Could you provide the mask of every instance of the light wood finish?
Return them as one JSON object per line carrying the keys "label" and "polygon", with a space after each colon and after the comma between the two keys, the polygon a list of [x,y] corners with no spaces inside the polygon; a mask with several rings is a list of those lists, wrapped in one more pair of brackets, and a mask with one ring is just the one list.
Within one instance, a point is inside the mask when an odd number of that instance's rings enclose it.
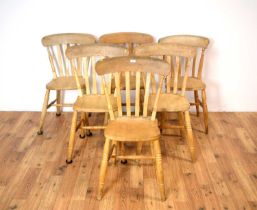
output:
{"label": "light wood finish", "polygon": [[[159,132],[157,121],[152,121],[148,118],[130,117],[121,117],[116,120],[114,120],[110,121],[106,130],[105,133],[106,138],[111,137],[115,140],[120,141],[128,141],[126,140],[135,141],[149,141],[157,139],[160,135],[160,130]],[[137,130],[141,131],[139,132],[131,132]],[[124,139],[125,135],[127,139]]]}
{"label": "light wood finish", "polygon": [[[79,95],[73,106],[74,116],[76,116],[79,111],[82,115],[81,120],[77,121],[77,117],[72,123],[69,143],[67,157],[67,163],[71,163],[72,159],[75,135],[76,132],[79,128],[81,133],[80,135],[81,139],[85,137],[85,131],[88,136],[92,135],[91,130],[105,129],[106,124],[98,125],[89,125],[87,117],[88,113],[108,113],[108,107],[104,93],[103,89],[103,85],[95,70],[95,64],[97,60],[107,57],[124,56],[128,54],[126,48],[117,46],[113,46],[106,44],[92,44],[90,45],[84,45],[69,47],[66,52],[67,56],[70,60],[73,72],[79,93]],[[116,104],[115,99],[113,95],[110,95],[110,104]],[[81,83],[80,77],[84,78],[84,83]],[[117,106],[113,106],[113,110],[117,110]],[[111,81],[108,81],[108,86],[111,86]],[[82,84],[85,84],[85,88],[83,88]],[[107,122],[107,119],[104,120]]]}
{"label": "light wood finish", "polygon": [[[100,75],[119,72],[134,72],[151,73],[156,74],[156,69],[158,69],[158,74],[162,76],[167,76],[167,63],[159,59],[146,57],[137,57],[133,56],[135,57],[118,57],[110,59],[106,59],[102,61],[100,61],[96,64],[97,72]],[[147,70],[145,67],[146,63],[148,66]],[[121,64],[123,68],[120,67]],[[170,67],[168,67],[169,69],[170,71]]]}
{"label": "light wood finish", "polygon": [[149,35],[149,34],[134,32],[119,32],[115,33],[111,33],[100,36],[99,41],[101,43],[118,44],[123,45],[127,45],[130,56],[131,55],[133,54],[134,46],[135,45],[145,44],[148,43],[152,43],[155,41],[153,37],[154,36]]}
{"label": "light wood finish", "polygon": [[[189,110],[190,105],[187,99],[183,96],[175,94],[166,93],[162,93],[160,96],[158,104],[158,111],[161,112],[176,112],[185,111]],[[153,107],[155,96],[155,94],[151,94],[149,98],[149,106],[152,107]]]}
{"label": "light wood finish", "polygon": [[[205,37],[196,36],[190,35],[173,35],[175,36],[170,36],[162,38],[158,41],[161,43],[165,43],[182,44],[186,46],[192,46],[198,48],[198,54],[194,57],[192,69],[190,76],[188,78],[186,89],[188,91],[194,91],[194,95],[195,101],[194,103],[191,103],[191,105],[195,105],[196,107],[197,116],[199,116],[199,107],[201,106],[203,110],[204,121],[205,125],[205,133],[208,133],[208,113],[206,97],[206,86],[205,84],[202,80],[202,74],[204,61],[205,51],[207,48],[209,44],[209,39]],[[178,88],[182,87],[183,74],[182,76],[178,82]],[[198,91],[201,91],[202,98],[199,101]],[[175,87],[173,83],[171,83],[171,87]]]}
{"label": "light wood finish", "polygon": [[[154,37],[152,35],[143,33],[135,32],[119,32],[115,33],[110,33],[100,36],[99,41],[101,43],[115,44],[117,45],[126,46],[130,55],[133,55],[135,46],[148,43],[154,43],[155,41]],[[131,91],[136,89],[135,84],[135,75],[131,75],[130,79],[130,83],[131,83],[130,87]],[[121,79],[121,83],[120,83],[122,91],[123,90],[125,90],[125,76],[123,72]],[[143,93],[144,87],[144,83],[140,82],[141,86],[140,87]],[[113,77],[112,85],[113,84],[115,84],[114,79]],[[114,87],[112,87],[112,90],[114,90]]]}
{"label": "light wood finish", "polygon": [[[71,106],[70,104],[64,102],[64,95],[63,97],[64,91],[71,90],[76,90],[77,88],[76,82],[72,72],[68,61],[65,55],[65,51],[68,46],[73,45],[87,44],[91,44],[96,42],[96,38],[92,35],[88,34],[68,33],[62,34],[55,34],[46,36],[42,38],[42,44],[46,47],[52,71],[53,78],[50,82],[46,84],[46,95],[43,106],[40,121],[38,133],[39,135],[43,134],[43,127],[47,110],[49,108],[56,105],[57,109],[56,116],[62,115],[61,114],[62,107]],[[56,96],[57,96],[55,100],[49,103],[49,96],[51,90],[56,91]],[[82,89],[86,88],[85,87],[84,81],[82,77],[79,77],[80,84]]]}
{"label": "light wood finish", "polygon": [[[0,112],[0,158],[1,162],[0,185],[0,209],[22,209],[27,210],[32,209],[36,210],[57,209],[95,210],[114,209],[133,209],[164,210],[168,209],[177,210],[213,209],[217,210],[232,209],[238,209],[255,210],[257,205],[256,160],[257,138],[257,113],[209,113],[210,132],[207,136],[199,130],[204,129],[204,123],[194,114],[191,118],[199,150],[198,161],[194,164],[189,163],[190,155],[187,149],[187,144],[178,136],[173,135],[172,141],[168,141],[171,137],[163,134],[161,144],[164,178],[167,197],[165,203],[159,200],[159,190],[156,182],[155,169],[152,164],[152,160],[141,160],[140,166],[132,160],[126,165],[118,164],[109,164],[108,168],[109,172],[106,178],[106,193],[101,201],[97,201],[98,178],[103,148],[103,133],[98,133],[86,141],[79,139],[74,146],[76,160],[73,165],[68,166],[64,163],[67,150],[65,144],[69,131],[72,114],[66,112],[62,114],[62,121],[55,117],[55,113],[49,113],[46,120],[47,135],[40,136],[34,135],[37,128],[37,121],[40,116],[40,112]],[[105,115],[93,115],[90,119],[91,123],[99,125],[102,121]],[[141,155],[145,155],[150,150],[149,145],[144,145]],[[126,148],[128,153],[135,150],[132,144]],[[177,130],[166,130],[170,133],[176,134]]]}
{"label": "light wood finish", "polygon": [[[164,78],[170,73],[169,64],[158,59],[137,57],[119,57],[101,60],[96,65],[96,70],[98,74],[102,76],[102,81],[106,87],[105,76],[109,74],[115,74],[115,79],[116,95],[117,99],[118,115],[114,116],[114,109],[110,99],[109,92],[105,91],[109,109],[110,116],[110,120],[104,132],[105,138],[105,145],[100,170],[98,195],[98,199],[102,198],[108,163],[108,160],[112,157],[112,152],[109,145],[114,141],[116,145],[121,143],[121,147],[124,147],[123,142],[128,142],[141,143],[146,141],[151,143],[154,145],[153,154],[145,156],[139,155],[138,156],[125,154],[124,148],[117,148],[116,154],[113,156],[117,159],[155,159],[157,179],[162,200],[165,200],[164,180],[163,178],[162,163],[159,139],[160,137],[160,132],[155,118],[156,114],[158,101]],[[152,73],[159,75],[160,79],[155,96],[154,106],[153,106],[151,111],[148,106],[148,102],[151,78]],[[136,75],[135,85],[136,89],[135,104],[135,114],[131,115],[130,103],[131,105],[130,94],[130,79],[131,75]],[[123,72],[125,73],[126,95],[126,108],[128,111],[125,116],[123,114],[121,98],[121,93],[120,78]],[[141,74],[146,74],[144,97],[143,98],[143,110],[140,110],[140,88]],[[148,118],[148,111],[150,115]]]}
{"label": "light wood finish", "polygon": [[[157,44],[150,44],[139,46],[135,48],[135,54],[142,56],[163,56],[170,65],[170,73],[167,79],[166,84],[165,93],[161,94],[157,110],[159,112],[169,113],[170,112],[177,112],[178,114],[182,112],[185,114],[184,127],[186,131],[188,143],[191,153],[192,161],[195,161],[196,156],[195,153],[195,142],[191,127],[190,117],[188,113],[190,106],[189,102],[184,95],[185,95],[186,86],[187,82],[187,76],[189,72],[193,58],[196,56],[196,48],[177,44],[163,43]],[[161,119],[161,129],[174,128],[174,126],[170,126],[167,120]],[[154,103],[155,94],[152,94],[149,99],[150,107],[153,107],[155,102]],[[181,87],[179,90],[178,86],[180,74],[179,72],[184,72],[183,82],[181,80]],[[173,88],[172,90],[170,84],[172,80]],[[181,124],[175,127],[181,128]],[[179,122],[182,123],[182,121]]]}

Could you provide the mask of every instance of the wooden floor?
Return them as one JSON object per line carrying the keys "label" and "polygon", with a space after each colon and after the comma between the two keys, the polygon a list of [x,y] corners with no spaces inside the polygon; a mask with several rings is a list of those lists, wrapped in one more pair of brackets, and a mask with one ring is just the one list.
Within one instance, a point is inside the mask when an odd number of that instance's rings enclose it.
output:
{"label": "wooden floor", "polygon": [[[167,201],[161,203],[154,168],[150,161],[145,161],[138,165],[136,162],[130,162],[126,165],[118,164],[114,165],[110,162],[107,175],[104,198],[100,202],[95,199],[98,185],[99,167],[103,146],[103,132],[94,132],[93,136],[87,139],[76,138],[76,145],[73,165],[66,165],[65,160],[67,139],[68,141],[71,113],[66,113],[59,117],[52,113],[48,114],[44,133],[41,137],[36,134],[39,117],[39,113],[34,112],[0,112],[0,210],[22,209],[26,210],[39,209],[45,210],[50,209],[72,209],[76,210],[83,209],[90,209],[94,210],[101,209],[127,209],[131,210],[156,209],[186,210],[191,209],[201,210],[218,209],[257,209],[257,113],[210,113],[210,122],[209,135],[204,135],[202,120],[192,115],[193,126],[197,140],[198,152],[198,161],[192,165],[186,141],[177,136],[164,135],[161,142]],[[100,121],[102,117],[92,116],[91,121]],[[127,145],[128,150],[132,150],[133,145]],[[143,150],[146,151],[150,148],[146,145]]]}

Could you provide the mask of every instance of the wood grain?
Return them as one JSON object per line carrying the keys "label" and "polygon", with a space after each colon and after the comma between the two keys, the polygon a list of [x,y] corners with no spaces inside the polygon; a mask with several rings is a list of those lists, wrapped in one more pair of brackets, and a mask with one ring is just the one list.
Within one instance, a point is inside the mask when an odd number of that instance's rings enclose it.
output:
{"label": "wood grain", "polygon": [[[159,191],[155,174],[155,168],[150,160],[141,160],[141,165],[132,160],[126,165],[109,163],[106,179],[106,194],[100,202],[96,198],[100,163],[103,149],[104,134],[100,131],[85,140],[76,136],[75,153],[72,165],[65,165],[66,144],[68,140],[71,117],[71,113],[64,113],[59,118],[55,118],[55,113],[50,113],[46,121],[46,128],[45,135],[41,136],[36,135],[38,118],[41,113],[25,112],[0,112],[0,209],[45,209],[125,209],[177,209],[181,210],[188,209],[216,209],[242,209],[251,210],[257,208],[257,113],[209,113],[209,136],[205,135],[202,131],[204,124],[197,116],[191,115],[192,124],[199,150],[199,154],[197,162],[193,164],[190,161],[190,153],[185,140],[175,135],[163,135],[161,145],[167,201],[163,202],[159,201]],[[94,115],[90,119],[94,124],[103,121],[104,115]],[[127,145],[127,152],[136,151],[132,145]],[[149,151],[148,145],[144,145],[142,149],[143,154]]]}

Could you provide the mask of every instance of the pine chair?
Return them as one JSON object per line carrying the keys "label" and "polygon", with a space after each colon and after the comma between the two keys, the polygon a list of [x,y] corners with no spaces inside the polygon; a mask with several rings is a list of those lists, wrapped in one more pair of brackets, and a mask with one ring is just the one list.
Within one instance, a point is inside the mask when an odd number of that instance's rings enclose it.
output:
{"label": "pine chair", "polygon": [[[91,135],[90,130],[97,129],[105,129],[107,120],[108,112],[108,108],[104,92],[104,88],[99,77],[96,73],[95,68],[95,64],[97,59],[101,59],[104,57],[109,57],[126,56],[128,53],[126,48],[117,46],[113,46],[106,44],[93,44],[91,45],[83,45],[71,47],[67,49],[66,54],[70,60],[73,71],[76,79],[77,87],[79,91],[79,95],[76,101],[73,106],[73,113],[72,122],[67,154],[67,163],[72,163],[72,155],[74,146],[75,134],[78,129],[82,130],[81,131],[80,137],[84,139],[86,130],[88,136]],[[105,113],[105,120],[104,125],[89,125],[88,118],[87,119],[88,113]],[[85,92],[81,85],[80,77],[84,77]],[[108,86],[108,93],[111,94],[111,78],[110,76]],[[114,96],[110,94],[111,104],[115,104],[114,101]],[[78,113],[82,114],[81,120],[77,123]]]}
{"label": "pine chair", "polygon": [[[126,46],[129,52],[129,56],[134,54],[134,47],[143,44],[152,43],[156,42],[153,36],[149,34],[136,32],[117,32],[115,33],[110,33],[100,36],[99,41],[101,43],[105,43],[114,44],[122,46]],[[131,75],[130,80],[130,89],[135,91],[136,87],[135,88],[136,81],[135,83],[136,78],[135,75]],[[141,95],[145,94],[144,93],[144,80],[143,82],[144,77],[142,75],[140,83],[141,87],[140,86]],[[120,80],[121,80],[121,90],[125,90],[125,75],[123,74]],[[115,88],[115,86],[114,77],[112,83],[113,84],[112,89],[113,92]],[[125,160],[120,161],[124,164],[128,162]],[[122,105],[125,106],[124,102]],[[133,103],[130,105],[134,105]]]}
{"label": "pine chair", "polygon": [[[62,91],[71,90],[76,90],[77,88],[76,82],[72,72],[68,61],[65,55],[65,51],[68,46],[83,44],[91,44],[96,42],[96,38],[92,35],[88,34],[70,33],[65,33],[63,34],[59,34],[49,35],[42,38],[42,43],[47,49],[48,55],[52,70],[53,78],[46,86],[46,91],[42,111],[40,120],[39,129],[37,133],[39,135],[43,135],[43,127],[47,111],[51,106],[56,106],[57,111],[56,112],[56,116],[60,116],[62,107],[71,107],[73,104],[63,103]],[[56,99],[49,103],[50,90],[56,91]],[[85,85],[82,77],[80,77],[81,85],[84,89]]]}
{"label": "pine chair", "polygon": [[[188,78],[187,82],[186,91],[193,91],[194,93],[195,102],[194,103],[190,103],[190,105],[195,105],[196,107],[196,112],[198,117],[199,115],[199,107],[201,106],[203,110],[204,124],[205,128],[205,132],[207,135],[208,131],[208,111],[206,97],[206,86],[204,82],[202,80],[202,75],[204,59],[205,51],[207,48],[209,43],[209,39],[204,37],[189,35],[173,35],[175,36],[170,36],[162,38],[158,41],[161,43],[166,43],[183,44],[183,45],[196,47],[198,48],[197,55],[194,57],[193,62],[193,67],[191,73],[191,74]],[[178,88],[181,89],[182,85],[183,77],[180,77],[178,81]],[[201,96],[202,100],[200,101],[198,92],[201,91]],[[174,85],[171,81],[171,87],[173,88]]]}
{"label": "pine chair", "polygon": [[[117,32],[115,33],[110,33],[100,36],[99,41],[101,43],[115,44],[118,45],[127,47],[128,51],[129,51],[129,55],[133,55],[134,47],[138,45],[149,43],[154,43],[155,41],[154,37],[149,34],[142,33],[136,32]],[[135,90],[135,87],[132,85],[135,84],[135,76],[132,75],[131,79],[130,77],[131,83],[131,90]],[[121,89],[124,90],[125,88],[125,77],[123,74],[123,77],[121,79]],[[144,88],[143,83],[141,80],[141,87],[142,91]],[[115,84],[114,82],[111,84]],[[111,88],[114,89],[114,88],[115,87]]]}
{"label": "pine chair", "polygon": [[[190,106],[189,102],[185,96],[185,92],[187,81],[189,71],[191,67],[192,61],[196,54],[196,48],[181,45],[161,43],[162,44],[150,44],[142,46],[135,47],[135,54],[138,56],[164,56],[165,60],[170,64],[171,71],[166,81],[166,88],[165,93],[161,93],[158,106],[158,111],[163,113],[161,121],[161,129],[170,128],[179,128],[186,131],[186,135],[190,150],[191,154],[192,161],[195,162],[195,141],[191,125],[189,111]],[[179,114],[179,125],[173,126],[169,123],[165,122],[165,118],[164,113],[174,112]],[[179,69],[184,72],[184,75],[180,92],[178,92]],[[150,108],[154,105],[154,95],[150,95],[149,99]],[[171,90],[171,81],[173,81],[173,90]]]}
{"label": "pine chair", "polygon": [[[118,58],[106,59],[97,63],[96,68],[97,73],[101,76],[105,89],[105,94],[107,99],[110,117],[110,120],[104,132],[105,140],[103,155],[101,164],[99,182],[98,199],[101,199],[103,195],[103,188],[107,170],[108,160],[112,157],[116,159],[154,159],[156,166],[156,172],[162,200],[165,200],[165,195],[163,175],[161,153],[159,140],[160,138],[160,133],[156,119],[156,114],[159,97],[164,79],[170,71],[170,67],[168,63],[158,59],[137,57],[122,57]],[[124,142],[150,142],[152,149],[152,155],[141,155],[137,153],[137,155],[125,155],[125,152],[122,147]],[[115,81],[118,111],[115,117],[113,107],[106,85],[105,79],[108,74],[115,74]],[[148,106],[150,90],[151,75],[158,74],[160,75],[160,81],[155,90],[156,94],[155,95],[154,104],[151,111],[149,111]],[[135,74],[136,75],[135,88],[136,86],[135,101],[135,113],[132,112],[131,106],[130,77]],[[125,83],[126,89],[125,93],[126,103],[126,115],[123,114],[121,99],[121,81],[120,79],[123,72],[125,75]],[[140,111],[140,88],[141,76],[146,74],[144,99],[143,102],[143,109]]]}
{"label": "pine chair", "polygon": [[121,45],[125,45],[127,46],[129,51],[129,55],[133,55],[134,46],[137,45],[149,43],[154,43],[155,40],[154,40],[153,36],[149,35],[149,34],[134,32],[118,32],[116,33],[111,33],[102,35],[99,39],[99,42],[102,43],[117,44]]}

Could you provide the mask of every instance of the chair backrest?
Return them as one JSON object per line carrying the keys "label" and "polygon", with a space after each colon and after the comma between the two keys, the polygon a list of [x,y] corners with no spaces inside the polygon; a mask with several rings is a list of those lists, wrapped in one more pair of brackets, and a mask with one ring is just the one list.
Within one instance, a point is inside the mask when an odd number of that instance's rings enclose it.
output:
{"label": "chair backrest", "polygon": [[73,72],[71,71],[71,67],[68,60],[65,55],[65,50],[66,52],[67,47],[75,45],[86,44],[91,44],[96,42],[96,38],[92,35],[91,34],[71,33],[64,33],[60,34],[55,34],[46,36],[42,38],[42,43],[47,49],[48,54],[50,63],[52,68],[53,78],[67,76],[72,76]]}
{"label": "chair backrest", "polygon": [[134,46],[135,45],[150,43],[154,43],[155,40],[154,40],[153,36],[149,35],[149,34],[134,32],[119,32],[115,33],[111,33],[102,35],[99,39],[99,42],[103,43],[107,43],[123,45],[127,45],[129,52],[130,55],[132,55]]}
{"label": "chair backrest", "polygon": [[[115,58],[105,59],[96,63],[96,72],[102,76],[102,80],[105,88],[105,92],[108,104],[108,107],[110,115],[110,119],[113,120],[114,118],[114,114],[111,102],[109,96],[105,80],[107,74],[114,74],[115,78],[115,84],[117,100],[118,113],[118,117],[123,117],[122,106],[120,80],[122,74],[125,74],[125,82],[126,90],[125,88],[126,108],[126,117],[132,117],[131,106],[131,92],[130,87],[131,83],[130,76],[136,74],[135,87],[136,85],[135,96],[135,112],[134,117],[147,117],[149,108],[148,107],[148,102],[150,91],[151,75],[156,74],[160,75],[160,79],[159,83],[156,87],[156,95],[154,104],[151,115],[151,120],[155,120],[157,108],[158,99],[161,91],[164,78],[169,74],[170,70],[170,65],[166,62],[159,59],[152,58],[146,57],[132,57],[130,56],[126,57],[121,57]],[[145,82],[145,89],[143,101],[143,107],[140,111],[140,88],[141,76],[146,75]]]}
{"label": "chair backrest", "polygon": [[174,36],[169,36],[159,39],[159,43],[166,43],[181,44],[198,48],[197,54],[196,55],[193,60],[193,64],[191,74],[192,77],[196,77],[199,79],[203,78],[202,77],[202,72],[204,60],[205,51],[207,48],[209,44],[209,39],[205,37],[198,36],[192,35],[172,35]]}
{"label": "chair backrest", "polygon": [[[192,61],[196,54],[196,48],[194,47],[187,46],[183,45],[173,44],[160,43],[158,44],[148,44],[139,46],[135,48],[135,55],[140,56],[162,56],[170,65],[170,73],[166,81],[166,92],[169,93],[171,92],[171,79],[173,79],[173,93],[175,94],[179,94],[183,95],[185,94],[186,84],[188,76],[189,71],[191,68]],[[179,70],[184,72],[183,83],[180,94],[178,92],[178,91]]]}
{"label": "chair backrest", "polygon": [[[108,44],[102,44],[98,44],[82,45],[70,47],[69,46],[66,52],[67,58],[70,59],[71,67],[76,79],[77,87],[79,91],[79,95],[82,96],[83,94],[83,90],[80,83],[79,76],[83,76],[85,80],[86,92],[87,95],[94,94],[94,95],[99,94],[104,94],[103,84],[101,83],[101,79],[99,80],[95,70],[95,64],[98,59],[102,59],[106,57],[115,57],[124,56],[128,55],[127,49],[124,47],[116,46]],[[108,90],[111,91],[111,76],[109,79],[109,86]]]}

